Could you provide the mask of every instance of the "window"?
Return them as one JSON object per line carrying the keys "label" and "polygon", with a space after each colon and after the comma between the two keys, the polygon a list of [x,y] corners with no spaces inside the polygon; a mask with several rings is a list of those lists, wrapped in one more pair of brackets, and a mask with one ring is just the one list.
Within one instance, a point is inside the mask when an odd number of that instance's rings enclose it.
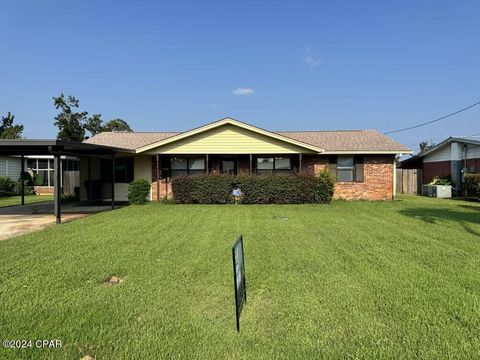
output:
{"label": "window", "polygon": [[275,157],[274,163],[275,171],[276,172],[290,172],[291,170],[291,161],[290,157]]}
{"label": "window", "polygon": [[257,166],[256,170],[257,174],[268,174],[273,172],[277,173],[286,172],[291,172],[291,161],[290,157],[284,157],[277,156],[273,157],[257,157]]}
{"label": "window", "polygon": [[62,170],[65,171],[79,171],[79,160],[65,159],[63,160],[62,161]]}
{"label": "window", "polygon": [[355,166],[354,157],[350,156],[338,156],[337,161],[337,173],[336,180],[339,182],[353,182],[355,178],[354,174]]}
{"label": "window", "polygon": [[180,176],[195,175],[205,173],[205,159],[202,157],[183,157],[173,156],[171,159],[171,177]]}
{"label": "window", "polygon": [[[31,170],[36,174],[38,174],[39,180],[38,184],[45,186],[54,186],[54,159],[38,158],[26,158],[27,169]],[[61,182],[63,187],[63,171],[79,171],[79,159],[62,159],[60,166],[61,166],[61,173],[62,171]]]}
{"label": "window", "polygon": [[[134,160],[130,156],[125,158],[115,158],[115,183],[130,183],[134,178]],[[101,159],[101,179],[106,183],[111,183],[112,179],[112,161],[109,159]]]}
{"label": "window", "polygon": [[257,158],[257,173],[260,174],[265,174],[272,173],[274,170],[274,158],[272,157],[263,157],[261,158]]}
{"label": "window", "polygon": [[32,170],[36,174],[38,175],[38,179],[35,185],[44,186],[54,186],[54,159],[36,159],[28,158],[27,161],[27,168]]}

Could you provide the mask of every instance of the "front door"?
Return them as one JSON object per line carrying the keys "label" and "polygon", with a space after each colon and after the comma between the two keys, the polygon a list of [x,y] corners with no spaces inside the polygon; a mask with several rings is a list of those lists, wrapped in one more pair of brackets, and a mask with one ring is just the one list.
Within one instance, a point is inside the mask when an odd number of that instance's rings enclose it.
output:
{"label": "front door", "polygon": [[220,165],[221,169],[220,169],[222,173],[233,175],[237,175],[237,159],[235,158],[221,158]]}

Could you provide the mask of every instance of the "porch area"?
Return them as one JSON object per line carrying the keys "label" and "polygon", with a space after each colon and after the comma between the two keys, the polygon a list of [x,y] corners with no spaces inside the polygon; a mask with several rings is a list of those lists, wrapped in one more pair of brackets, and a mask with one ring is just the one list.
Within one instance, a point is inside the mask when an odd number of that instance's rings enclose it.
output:
{"label": "porch area", "polygon": [[152,156],[152,200],[159,200],[172,197],[171,182],[173,177],[182,176],[189,176],[203,174],[227,174],[231,175],[246,174],[255,174],[260,175],[274,173],[298,173],[302,171],[303,167],[303,154],[192,154],[159,154]]}

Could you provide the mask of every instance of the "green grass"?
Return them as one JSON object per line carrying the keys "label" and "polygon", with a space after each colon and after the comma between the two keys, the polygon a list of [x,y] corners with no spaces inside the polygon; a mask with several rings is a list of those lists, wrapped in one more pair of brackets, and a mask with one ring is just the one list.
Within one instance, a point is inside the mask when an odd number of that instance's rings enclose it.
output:
{"label": "green grass", "polygon": [[[25,204],[28,204],[53,200],[53,196],[47,195],[26,195],[25,198]],[[11,196],[9,197],[0,197],[0,207],[4,207],[8,206],[19,205],[21,204],[21,197],[19,196]]]}
{"label": "green grass", "polygon": [[[358,358],[372,359],[425,358],[480,358],[480,204],[461,201],[406,197],[396,202],[335,202],[330,205],[229,205],[221,206],[149,204],[102,213],[28,235],[0,242],[0,339],[62,339],[64,346],[60,349],[0,350],[0,358],[78,359],[86,355],[104,359],[150,359],[173,358],[183,359]],[[237,334],[235,327],[231,246],[239,233],[244,233],[248,300],[241,317],[241,333]],[[103,285],[101,281],[113,274],[125,276],[125,283],[114,286]]]}

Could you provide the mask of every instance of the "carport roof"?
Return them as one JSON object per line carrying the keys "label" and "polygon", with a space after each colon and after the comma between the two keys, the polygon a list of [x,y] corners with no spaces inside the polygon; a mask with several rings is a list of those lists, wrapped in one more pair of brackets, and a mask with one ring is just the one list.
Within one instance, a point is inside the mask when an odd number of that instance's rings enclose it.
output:
{"label": "carport roof", "polygon": [[109,155],[135,153],[134,151],[127,149],[103,145],[87,143],[74,142],[59,140],[37,140],[23,139],[11,140],[8,139],[4,140],[0,140],[0,155],[52,155],[55,153],[61,153],[79,155]]}

